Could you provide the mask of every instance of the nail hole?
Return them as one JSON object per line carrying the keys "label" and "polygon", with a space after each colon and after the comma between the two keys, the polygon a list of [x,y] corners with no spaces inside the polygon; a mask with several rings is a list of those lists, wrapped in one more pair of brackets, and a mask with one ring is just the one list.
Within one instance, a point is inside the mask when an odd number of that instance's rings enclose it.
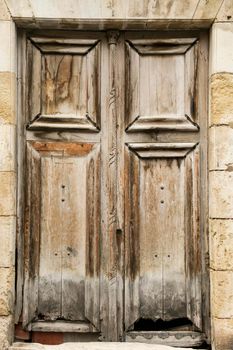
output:
{"label": "nail hole", "polygon": [[164,188],[164,186],[161,186],[161,190],[165,189]]}
{"label": "nail hole", "polygon": [[170,255],[167,256],[170,257]]}
{"label": "nail hole", "polygon": [[158,257],[157,253],[156,255],[153,256]]}
{"label": "nail hole", "polygon": [[70,253],[66,254],[69,256],[70,256]]}
{"label": "nail hole", "polygon": [[55,253],[55,257],[56,256],[59,254]]}
{"label": "nail hole", "polygon": [[65,188],[65,185],[62,185],[62,188]]}
{"label": "nail hole", "polygon": [[161,201],[162,205],[164,202],[162,199]]}
{"label": "nail hole", "polygon": [[64,200],[66,199],[62,199],[62,202],[66,201]]}

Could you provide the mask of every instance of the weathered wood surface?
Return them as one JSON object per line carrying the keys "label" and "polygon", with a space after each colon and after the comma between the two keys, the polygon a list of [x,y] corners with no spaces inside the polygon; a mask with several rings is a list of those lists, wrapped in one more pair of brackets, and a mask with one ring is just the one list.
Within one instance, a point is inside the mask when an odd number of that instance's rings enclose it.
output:
{"label": "weathered wood surface", "polygon": [[145,32],[140,39],[135,39],[134,34],[128,34],[127,47],[126,90],[131,92],[126,102],[127,131],[158,130],[164,129],[189,131],[198,130],[196,105],[197,103],[196,91],[197,57],[197,38],[149,38]]}
{"label": "weathered wood surface", "polygon": [[82,39],[84,38],[69,39],[56,37],[54,38],[42,38],[39,36],[34,36],[28,40],[28,60],[29,64],[28,83],[28,120],[30,129],[61,128],[87,130],[99,132],[99,109],[100,87],[98,78],[100,67],[100,46],[98,43],[98,38]]}
{"label": "weathered wood surface", "polygon": [[[27,145],[27,183],[25,221],[25,256],[24,325],[29,327],[52,327],[52,321],[57,330],[61,321],[70,321],[73,332],[81,332],[82,327],[93,332],[100,332],[102,341],[125,340],[124,330],[129,333],[125,339],[135,341],[144,339],[145,318],[154,325],[147,335],[150,342],[158,342],[156,321],[184,320],[182,331],[192,332],[179,340],[173,336],[182,330],[174,326],[166,342],[173,345],[186,344],[201,344],[207,327],[202,321],[208,311],[207,301],[201,296],[207,274],[204,266],[205,232],[205,207],[199,199],[205,198],[206,106],[204,100],[207,76],[205,35],[195,32],[178,33],[128,32],[110,31],[105,33],[78,33],[68,32],[42,35],[34,32],[32,39],[28,38],[28,61],[35,60],[29,66],[32,76],[27,82],[25,105],[29,124],[23,123]],[[141,320],[140,330],[134,327]],[[40,113],[32,116],[33,107],[36,111]],[[41,62],[41,70],[34,70]],[[90,126],[82,129],[83,124]]]}
{"label": "weathered wood surface", "polygon": [[[169,40],[164,41],[164,34],[158,42],[145,32],[139,42],[140,35],[127,33],[126,56],[126,135],[127,144],[125,159],[125,250],[125,328],[132,331],[138,320],[148,319],[153,320],[183,318],[191,321],[193,330],[203,330],[203,311],[205,302],[202,298],[202,289],[204,268],[201,262],[204,256],[201,245],[206,233],[201,217],[200,200],[205,194],[205,177],[200,181],[200,161],[205,168],[201,154],[205,152],[206,114],[205,102],[197,86],[204,83],[201,77],[203,68],[207,69],[202,40],[192,37],[192,44],[184,54],[174,52],[174,39],[170,41],[172,52],[171,58],[159,50],[157,58],[156,49],[150,50],[150,55],[138,54],[137,44],[145,44],[144,50],[148,50],[149,39],[154,45],[163,43],[169,53]],[[157,139],[150,133],[153,129],[158,130],[157,117],[163,122],[163,143],[159,143]],[[172,116],[174,119],[173,128],[179,136],[179,143],[171,143],[166,135],[170,130]],[[185,121],[198,135],[195,141],[187,126],[179,130],[181,114],[189,116]],[[143,124],[149,125],[147,138],[143,133],[146,128]],[[162,119],[163,112],[167,114],[172,113],[171,117]],[[152,64],[158,59],[159,67]],[[198,144],[200,140],[204,143],[200,145],[201,153]],[[182,45],[181,38],[177,43]],[[143,65],[143,59],[148,61]],[[203,202],[201,208],[206,208]],[[152,342],[157,340],[152,337]]]}
{"label": "weathered wood surface", "polygon": [[[34,142],[28,145],[28,167],[30,183],[27,196],[29,213],[26,221],[27,225],[29,243],[26,246],[28,250],[28,261],[25,272],[29,274],[25,287],[26,295],[24,301],[25,307],[34,308],[34,315],[31,311],[24,321],[25,325],[33,319],[54,320],[58,319],[91,321],[98,329],[99,325],[99,224],[100,214],[98,210],[99,206],[99,154],[98,145],[92,144]],[[28,288],[33,283],[34,287]]]}

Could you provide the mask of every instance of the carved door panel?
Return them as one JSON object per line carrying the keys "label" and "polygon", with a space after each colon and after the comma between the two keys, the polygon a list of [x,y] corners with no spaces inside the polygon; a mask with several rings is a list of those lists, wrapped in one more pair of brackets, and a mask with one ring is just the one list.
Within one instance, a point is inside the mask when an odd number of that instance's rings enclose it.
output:
{"label": "carved door panel", "polygon": [[206,152],[205,145],[207,117],[206,108],[207,99],[206,92],[206,46],[204,36],[185,36],[150,34],[145,33],[139,34],[127,33],[125,39],[126,69],[125,131],[125,283],[125,323],[126,339],[130,341],[147,341],[170,345],[191,346],[200,345],[205,337],[205,302],[204,291],[206,279],[203,257],[206,236],[205,225],[205,212]]}
{"label": "carved door panel", "polygon": [[[18,252],[24,246],[23,269],[19,262],[17,310],[23,310],[23,324],[25,329],[36,331],[96,332],[102,341],[144,341],[174,345],[194,346],[202,344],[208,331],[208,295],[205,282],[208,278],[205,267],[206,239],[206,122],[207,43],[205,34],[194,32],[189,33],[129,32],[110,31],[104,32],[55,32],[40,33],[36,31],[25,35],[22,51],[27,53],[22,66],[24,104],[22,104],[22,148],[25,153],[25,165],[20,168],[21,177],[26,179],[20,194],[24,206],[22,242],[19,235]],[[20,298],[23,283],[23,303]]]}

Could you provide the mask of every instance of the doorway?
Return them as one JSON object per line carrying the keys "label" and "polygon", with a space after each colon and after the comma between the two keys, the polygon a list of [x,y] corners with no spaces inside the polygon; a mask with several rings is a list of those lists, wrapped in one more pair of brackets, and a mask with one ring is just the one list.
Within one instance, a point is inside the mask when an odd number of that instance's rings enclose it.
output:
{"label": "doorway", "polygon": [[18,296],[22,285],[23,300],[18,300],[18,310],[22,310],[23,327],[31,332],[41,331],[97,334],[101,341],[140,341],[178,346],[199,346],[208,340],[208,275],[206,265],[208,254],[206,219],[207,147],[207,92],[208,46],[207,33],[198,31],[157,32],[153,31],[110,31],[103,32],[86,32],[32,31],[23,34],[22,47],[25,57],[22,67],[23,84],[22,89],[22,173],[26,179],[20,188],[23,206],[18,276]]}

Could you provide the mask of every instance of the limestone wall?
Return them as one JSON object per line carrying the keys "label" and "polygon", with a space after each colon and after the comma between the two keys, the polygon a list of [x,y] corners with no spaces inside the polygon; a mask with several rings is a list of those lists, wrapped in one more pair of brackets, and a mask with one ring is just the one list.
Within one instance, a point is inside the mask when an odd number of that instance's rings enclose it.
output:
{"label": "limestone wall", "polygon": [[15,95],[16,87],[16,36],[15,25],[4,2],[0,0],[0,39],[1,43],[0,56],[0,349],[6,349],[13,338],[14,289],[15,259],[16,213],[16,149],[15,151],[16,105]]}
{"label": "limestone wall", "polygon": [[233,11],[226,13],[230,0],[224,6],[211,30],[210,86],[209,153],[209,199],[210,249],[211,303],[212,325],[213,342],[216,349],[220,350],[224,349],[229,350],[233,348],[233,22],[223,22],[232,15]]}
{"label": "limestone wall", "polygon": [[176,26],[183,28],[186,22],[197,27],[210,27],[210,68],[209,85],[210,89],[209,138],[209,204],[210,250],[211,299],[212,345],[214,350],[233,350],[233,344],[233,0],[174,0],[171,5],[171,1],[109,0],[67,0],[64,7],[64,1],[55,0],[51,1],[39,0],[0,0],[0,40],[1,44],[0,55],[0,350],[7,349],[13,338],[14,293],[16,218],[16,149],[15,145],[16,133],[16,88],[17,84],[16,73],[16,35],[15,20],[18,25],[43,26],[47,19],[51,26],[61,22],[68,27],[82,20],[112,20],[144,19],[143,26],[148,27],[155,25],[154,19],[159,20],[162,28]]}

